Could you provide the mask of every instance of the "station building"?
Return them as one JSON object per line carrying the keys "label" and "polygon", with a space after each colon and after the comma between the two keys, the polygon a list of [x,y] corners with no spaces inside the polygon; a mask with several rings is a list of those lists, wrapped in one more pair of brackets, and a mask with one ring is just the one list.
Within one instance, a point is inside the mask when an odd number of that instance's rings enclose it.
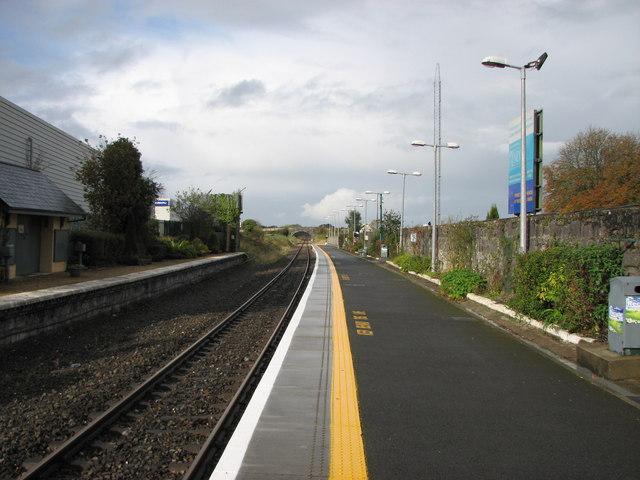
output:
{"label": "station building", "polygon": [[92,151],[87,144],[75,138],[0,96],[0,271],[12,278],[18,275],[25,275],[66,271],[69,254],[69,231],[72,223],[83,219],[89,210],[83,196],[83,185],[75,179],[74,169]]}

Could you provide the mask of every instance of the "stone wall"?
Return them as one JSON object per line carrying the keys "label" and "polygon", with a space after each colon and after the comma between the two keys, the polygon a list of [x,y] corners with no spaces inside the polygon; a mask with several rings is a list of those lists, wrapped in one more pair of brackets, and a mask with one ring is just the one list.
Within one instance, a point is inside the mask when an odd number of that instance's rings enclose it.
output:
{"label": "stone wall", "polygon": [[[576,245],[586,245],[600,243],[612,243],[619,246],[624,252],[623,266],[628,275],[640,275],[640,205],[557,214],[541,214],[528,217],[528,251],[543,250],[557,243]],[[444,271],[457,267],[471,268],[483,274],[490,280],[494,277],[508,278],[518,250],[520,232],[519,219],[514,217],[505,219],[472,222],[466,221],[441,226],[438,230],[438,242],[440,270]],[[431,227],[414,227],[405,231],[405,238],[416,240],[406,242],[409,253],[431,255]],[[455,265],[456,260],[462,265]]]}

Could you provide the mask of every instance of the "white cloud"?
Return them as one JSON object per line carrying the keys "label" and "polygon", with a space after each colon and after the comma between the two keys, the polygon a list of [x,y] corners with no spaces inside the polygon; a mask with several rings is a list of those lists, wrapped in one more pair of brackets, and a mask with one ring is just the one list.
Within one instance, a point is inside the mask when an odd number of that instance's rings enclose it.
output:
{"label": "white cloud", "polygon": [[345,208],[366,190],[390,190],[383,207],[401,209],[401,182],[385,173],[390,167],[403,171],[422,170],[424,177],[408,179],[404,210],[407,223],[424,223],[432,217],[432,150],[410,148],[412,139],[433,140],[433,82],[436,63],[440,63],[442,82],[442,140],[461,143],[460,150],[443,152],[442,216],[484,216],[493,202],[506,215],[507,124],[519,115],[520,84],[517,70],[485,69],[479,62],[487,55],[502,55],[521,65],[547,51],[550,56],[542,70],[527,72],[527,105],[544,110],[545,163],[551,161],[561,145],[592,124],[625,133],[636,128],[640,106],[639,3],[621,0],[572,2],[567,0],[471,2],[461,0],[388,2],[383,0],[308,2],[289,0],[228,2],[203,0],[114,2],[12,0],[0,3],[0,78],[2,95],[80,139],[121,134],[139,139],[146,167],[155,170],[168,195],[194,187],[226,192],[246,187],[245,216],[265,224],[319,222],[332,210]]}
{"label": "white cloud", "polygon": [[[303,209],[301,215],[306,218],[322,223],[342,224],[347,213],[343,210],[353,210],[353,208],[348,208],[347,205],[353,205],[356,203],[355,199],[360,195],[357,191],[346,188],[339,188],[338,190],[326,195],[316,203],[303,205]],[[334,217],[329,221],[327,217]]]}

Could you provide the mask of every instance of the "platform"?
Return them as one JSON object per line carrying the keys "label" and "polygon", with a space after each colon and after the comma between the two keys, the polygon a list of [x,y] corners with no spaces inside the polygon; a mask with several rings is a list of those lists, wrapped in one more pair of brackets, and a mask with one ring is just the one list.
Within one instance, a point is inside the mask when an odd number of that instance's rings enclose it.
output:
{"label": "platform", "polygon": [[319,253],[316,271],[280,351],[280,361],[270,364],[269,385],[261,386],[211,479],[335,479],[360,478],[385,479],[618,478],[638,478],[640,458],[620,446],[640,443],[640,410],[576,374],[574,370],[522,342],[468,311],[420,286],[409,277],[380,267],[373,262],[326,246],[331,262]]}
{"label": "platform", "polygon": [[319,479],[330,478],[367,479],[352,363],[342,297],[335,270],[324,253],[316,249],[316,263],[313,275],[296,312],[269,366],[228,445],[210,478],[214,480],[231,479],[260,479],[289,478]]}

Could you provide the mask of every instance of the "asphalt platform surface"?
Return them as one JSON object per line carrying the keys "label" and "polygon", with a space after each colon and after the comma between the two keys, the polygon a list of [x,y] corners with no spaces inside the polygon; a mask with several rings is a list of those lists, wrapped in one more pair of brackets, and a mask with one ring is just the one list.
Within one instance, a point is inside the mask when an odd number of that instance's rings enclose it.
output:
{"label": "asphalt platform surface", "polygon": [[324,247],[335,264],[343,292],[356,379],[366,458],[371,479],[508,479],[636,479],[640,478],[640,410],[575,373],[571,369],[483,320],[472,312],[437,295],[407,277],[331,247]]}

